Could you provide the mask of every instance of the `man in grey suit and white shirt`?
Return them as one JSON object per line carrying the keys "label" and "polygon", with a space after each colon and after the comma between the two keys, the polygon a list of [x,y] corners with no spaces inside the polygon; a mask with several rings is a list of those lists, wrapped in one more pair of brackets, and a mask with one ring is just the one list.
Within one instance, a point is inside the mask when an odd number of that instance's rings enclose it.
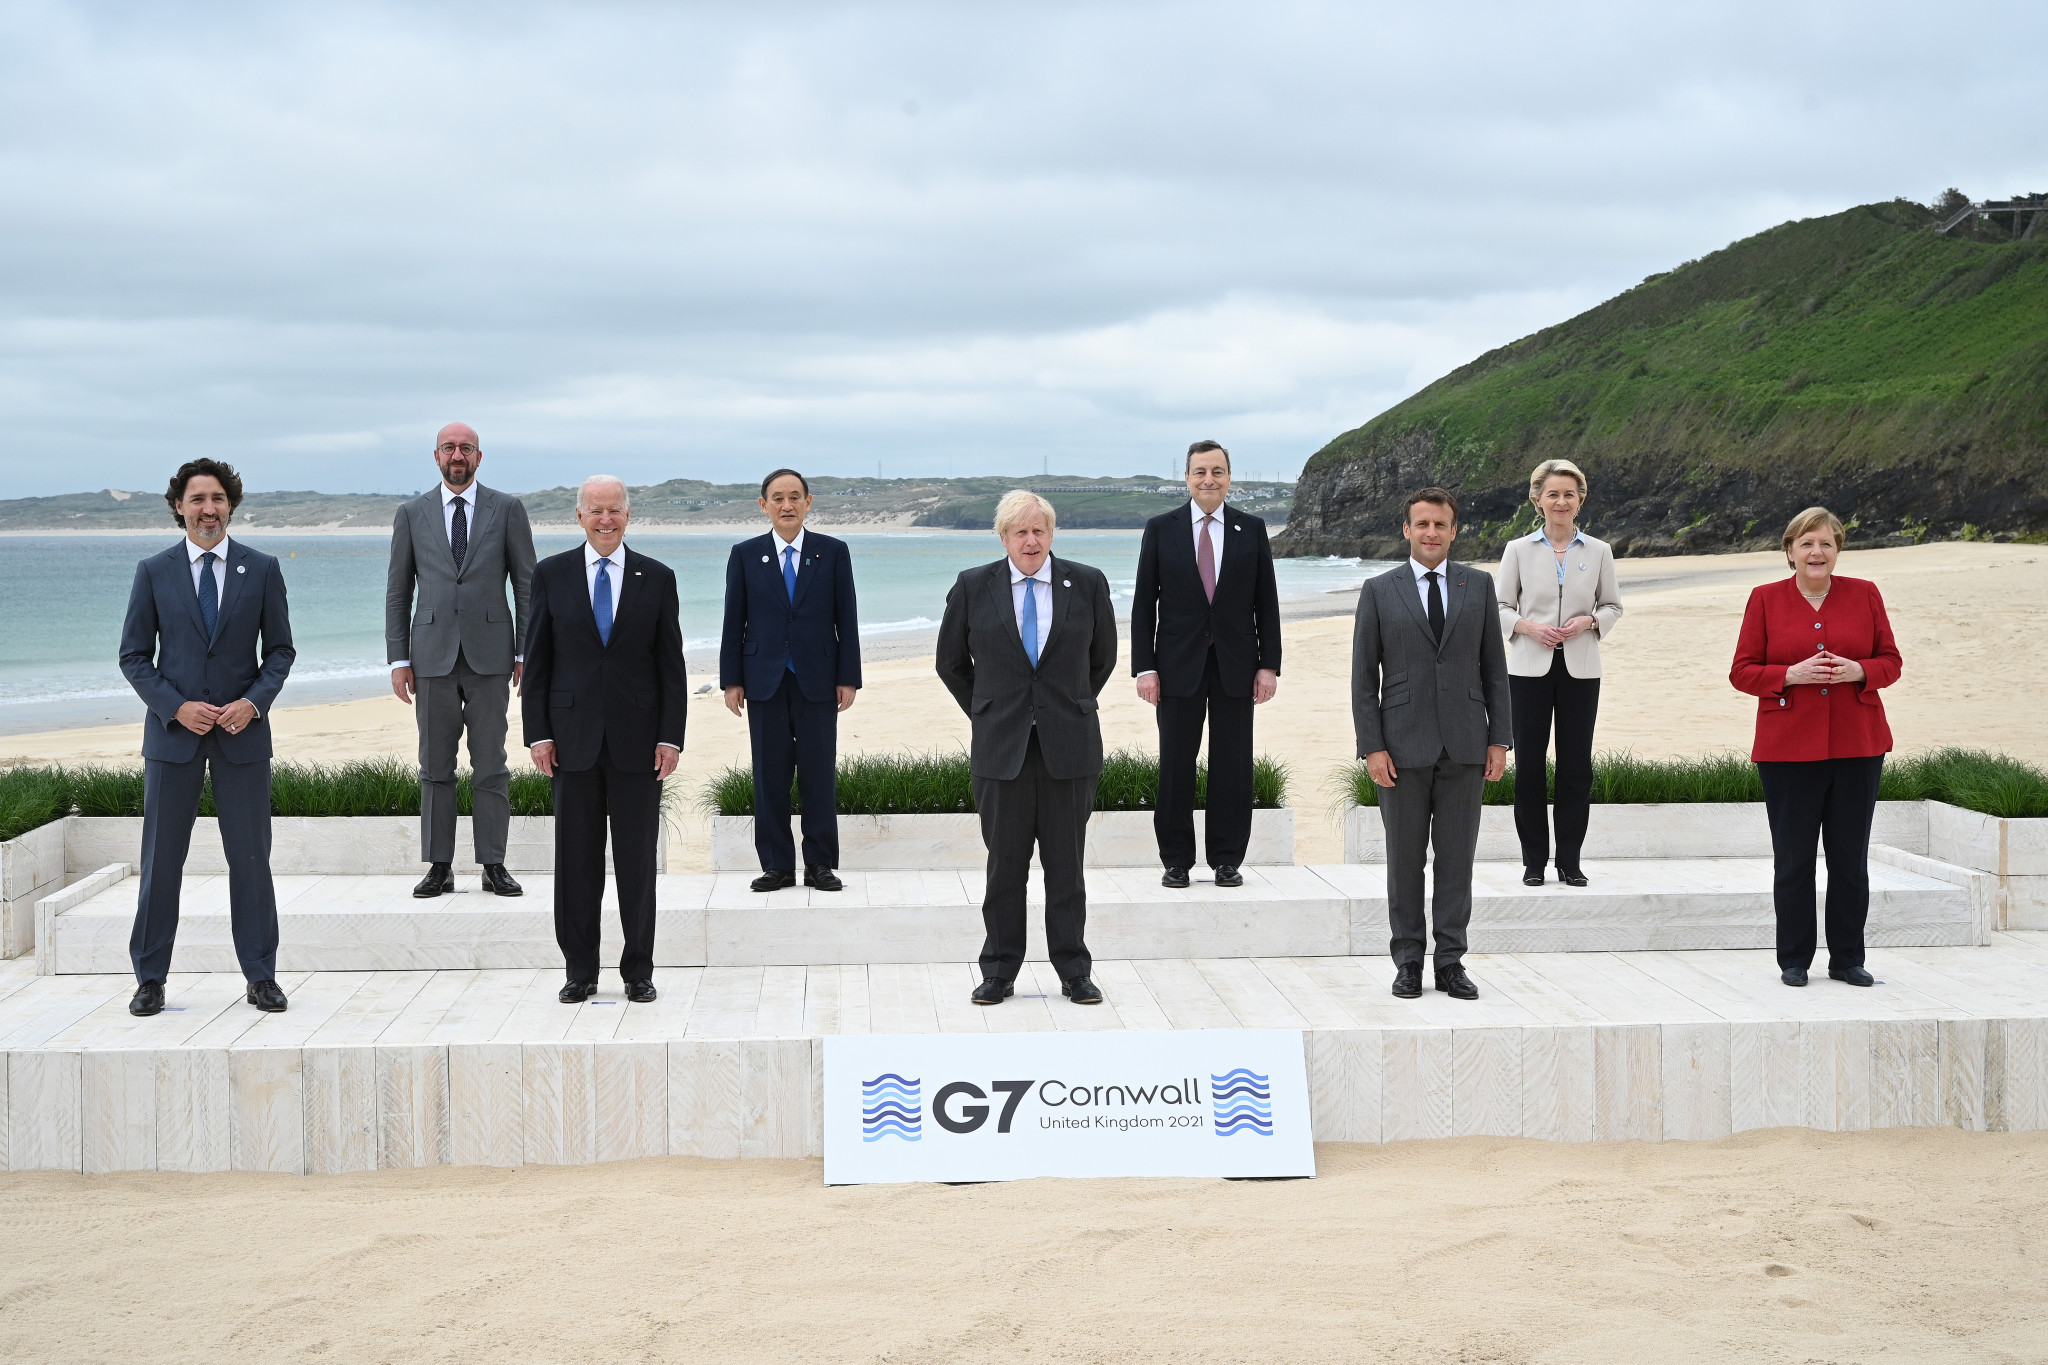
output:
{"label": "man in grey suit and white shirt", "polygon": [[478,434],[464,423],[451,423],[437,434],[434,457],[443,477],[436,488],[402,505],[395,517],[387,580],[386,635],[393,690],[401,700],[418,707],[422,858],[431,867],[413,894],[424,899],[451,891],[457,814],[456,761],[462,732],[467,731],[473,780],[473,842],[485,889],[502,896],[519,896],[523,890],[504,868],[510,813],[506,740],[510,690],[520,679],[535,554],[528,515],[519,498],[484,487],[475,480],[482,456]]}
{"label": "man in grey suit and white shirt", "polygon": [[1411,494],[1402,527],[1412,558],[1362,586],[1354,631],[1353,708],[1358,754],[1381,790],[1378,803],[1385,833],[1391,955],[1397,970],[1391,993],[1404,999],[1419,996],[1429,925],[1424,913],[1424,869],[1434,844],[1435,987],[1459,999],[1477,999],[1477,990],[1462,967],[1484,782],[1502,777],[1512,733],[1506,657],[1490,575],[1446,559],[1457,528],[1457,499],[1445,489],[1431,487]]}

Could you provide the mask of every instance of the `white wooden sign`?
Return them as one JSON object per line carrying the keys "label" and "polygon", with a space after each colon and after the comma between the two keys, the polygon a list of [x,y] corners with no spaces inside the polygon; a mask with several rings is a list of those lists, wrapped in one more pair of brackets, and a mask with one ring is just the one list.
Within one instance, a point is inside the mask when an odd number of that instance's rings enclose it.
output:
{"label": "white wooden sign", "polygon": [[824,1040],[824,1178],[828,1184],[1003,1180],[1047,1176],[1314,1176],[1314,1159],[1302,1037],[1299,1030],[1190,1030],[1143,1032],[901,1035],[829,1035]]}

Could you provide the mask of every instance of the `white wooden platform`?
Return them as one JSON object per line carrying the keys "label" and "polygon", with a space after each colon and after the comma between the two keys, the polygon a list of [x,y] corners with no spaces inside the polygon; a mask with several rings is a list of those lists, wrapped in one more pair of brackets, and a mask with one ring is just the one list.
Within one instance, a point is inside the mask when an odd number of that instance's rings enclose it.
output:
{"label": "white wooden platform", "polygon": [[1795,1125],[1834,1130],[1914,1125],[2021,1131],[2048,1128],[2048,933],[1998,933],[1990,947],[1875,949],[1869,963],[1884,984],[1864,991],[1820,979],[1803,991],[1779,986],[1768,951],[1492,955],[1469,960],[1481,1000],[1391,998],[1387,960],[1339,956],[1097,962],[1105,1006],[1071,1006],[1043,962],[1031,964],[1014,999],[990,1010],[969,1004],[970,964],[719,966],[659,970],[657,1004],[627,1006],[612,975],[594,1002],[558,1005],[559,968],[282,974],[292,1009],[270,1017],[245,1005],[237,975],[173,975],[166,1012],[148,1020],[127,1016],[128,975],[38,976],[25,961],[0,963],[0,1167],[15,1169],[329,1172],[439,1164],[579,1163],[653,1155],[799,1156],[818,1152],[820,1039],[831,1033],[1271,1027],[1304,1029],[1317,1138],[1367,1142],[1473,1134],[1521,1135],[1561,1141],[1706,1139],[1749,1128]]}
{"label": "white wooden platform", "polygon": [[[845,871],[846,890],[827,894],[798,887],[761,896],[748,888],[751,871],[659,877],[656,958],[658,966],[734,966],[961,962],[979,953],[983,873],[973,870]],[[1769,947],[1774,941],[1770,861],[1762,858],[1622,859],[1587,863],[1591,886],[1524,888],[1518,863],[1485,863],[1476,868],[1471,944],[1476,952],[1556,952]],[[1152,868],[1089,869],[1089,942],[1098,955],[1115,959],[1383,955],[1388,938],[1383,867],[1349,864],[1317,867],[1246,867],[1244,888],[1223,891],[1204,879],[1185,891],[1165,890]],[[531,873],[522,899],[491,898],[468,876],[459,895],[413,900],[408,876],[279,875],[281,970],[310,971],[546,968],[559,965],[552,920],[553,877]],[[1987,942],[1996,900],[1995,879],[1892,850],[1874,849],[1868,942],[1888,946],[1951,946]],[[117,865],[38,904],[37,964],[47,974],[126,972],[137,882]],[[188,876],[173,971],[235,971],[224,876]],[[1042,954],[1042,924],[1032,924],[1032,952]]]}

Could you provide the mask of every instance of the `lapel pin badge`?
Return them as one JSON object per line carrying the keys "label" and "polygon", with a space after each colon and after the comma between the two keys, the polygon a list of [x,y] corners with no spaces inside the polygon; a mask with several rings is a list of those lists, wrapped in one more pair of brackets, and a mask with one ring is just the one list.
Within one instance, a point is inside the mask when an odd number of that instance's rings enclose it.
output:
{"label": "lapel pin badge", "polygon": [[246,572],[246,565],[239,565],[235,567],[238,574],[242,574]]}
{"label": "lapel pin badge", "polygon": [[1071,584],[1070,580],[1062,579],[1062,586],[1070,588]]}
{"label": "lapel pin badge", "polygon": [[1242,529],[1241,524],[1233,524],[1232,529],[1235,531],[1241,531]]}

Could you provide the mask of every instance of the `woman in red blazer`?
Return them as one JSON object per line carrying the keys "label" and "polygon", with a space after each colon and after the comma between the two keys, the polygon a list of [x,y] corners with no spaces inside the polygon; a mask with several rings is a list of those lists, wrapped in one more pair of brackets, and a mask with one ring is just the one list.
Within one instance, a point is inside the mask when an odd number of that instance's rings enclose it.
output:
{"label": "woman in red blazer", "polygon": [[1903,666],[1878,589],[1871,582],[1833,575],[1845,534],[1841,521],[1817,506],[1795,516],[1782,539],[1793,577],[1754,589],[1748,602],[1730,676],[1735,688],[1760,698],[1752,759],[1759,768],[1774,846],[1777,958],[1784,984],[1803,987],[1816,950],[1815,895],[1816,844],[1824,844],[1829,875],[1825,911],[1830,977],[1863,987],[1874,983],[1864,964],[1863,934],[1868,905],[1867,846],[1884,756],[1894,746],[1878,690],[1899,679]]}

